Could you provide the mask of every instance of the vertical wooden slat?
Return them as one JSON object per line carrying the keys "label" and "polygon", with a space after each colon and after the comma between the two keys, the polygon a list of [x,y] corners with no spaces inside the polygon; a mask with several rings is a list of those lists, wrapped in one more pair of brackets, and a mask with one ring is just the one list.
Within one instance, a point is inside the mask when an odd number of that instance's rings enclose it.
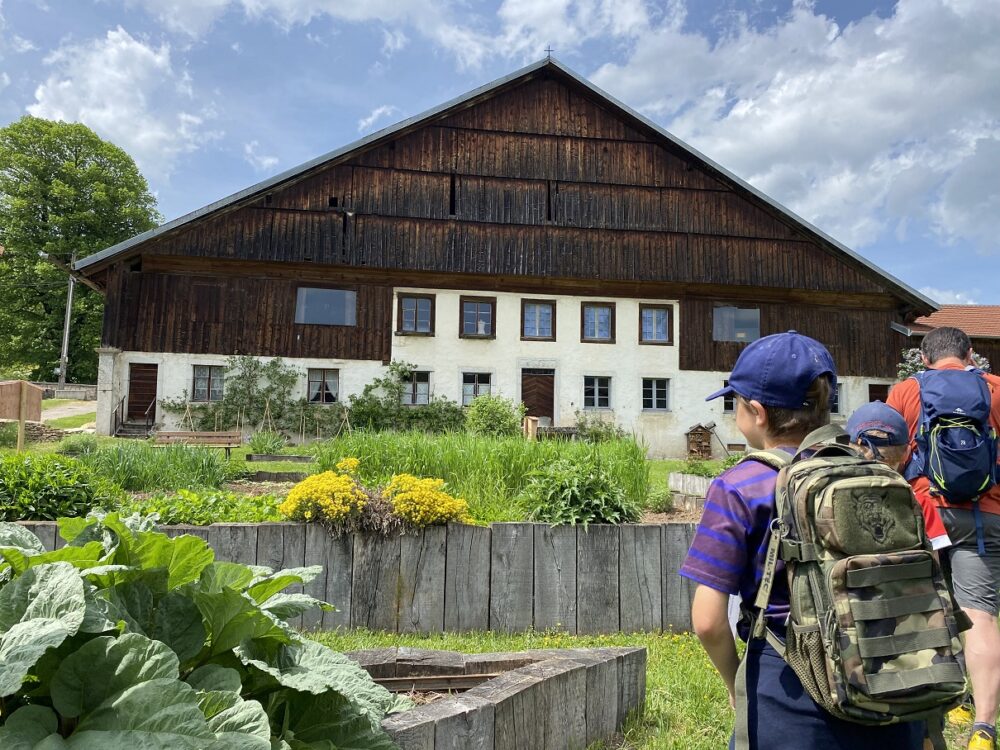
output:
{"label": "vertical wooden slat", "polygon": [[[328,576],[330,571],[330,560],[327,553],[327,542],[330,538],[329,532],[321,525],[314,523],[305,525],[304,538],[305,545],[304,556],[304,566],[311,566],[319,565],[323,569],[321,573],[304,586],[304,593],[318,600],[326,601]],[[302,628],[307,629],[316,629],[322,626],[324,612],[317,608],[304,613],[302,617]]]}
{"label": "vertical wooden slat", "polygon": [[351,622],[353,626],[395,632],[398,626],[398,609],[400,578],[400,555],[401,545],[399,537],[384,538],[371,535],[355,535],[353,554]]}
{"label": "vertical wooden slat", "polygon": [[447,528],[447,550],[445,604],[445,629],[452,631],[485,630],[489,628],[489,595],[491,552],[491,529],[461,524],[449,524]]}
{"label": "vertical wooden slat", "polygon": [[56,549],[57,529],[57,524],[54,522],[21,522],[22,526],[39,538],[46,551],[52,551]]}
{"label": "vertical wooden slat", "polygon": [[577,557],[576,550],[577,536],[575,527],[562,526],[553,527],[534,525],[534,605],[533,609],[534,629],[539,630],[554,628],[576,633],[577,625]]}
{"label": "vertical wooden slat", "polygon": [[490,594],[490,630],[500,632],[519,632],[532,628],[533,589],[534,585],[533,556],[534,540],[533,525],[529,523],[495,523],[490,526],[492,537]]}
{"label": "vertical wooden slat", "polygon": [[[306,535],[306,524],[272,523],[258,525],[257,546],[257,564],[278,570],[305,566]],[[302,585],[293,585],[283,590],[288,593],[298,593],[304,590]],[[302,627],[302,617],[290,619],[288,623],[295,627]]]}
{"label": "vertical wooden slat", "polygon": [[208,528],[208,541],[215,551],[216,559],[226,561],[252,565],[257,565],[257,525],[251,524],[214,524]]}
{"label": "vertical wooden slat", "polygon": [[676,524],[665,524],[660,527],[662,531],[661,549],[663,568],[662,576],[663,594],[663,629],[671,628],[676,631],[689,630],[691,626],[691,616],[690,612],[693,586],[684,578],[680,576],[678,572],[686,557],[693,536],[693,526],[689,535],[688,525]]}
{"label": "vertical wooden slat", "polygon": [[601,524],[578,528],[577,545],[577,632],[581,634],[617,632],[619,628],[619,569],[620,543],[618,526]]}
{"label": "vertical wooden slat", "polygon": [[662,626],[662,607],[663,597],[661,547],[662,532],[657,525],[621,525],[620,572],[620,628],[622,632],[635,632],[656,630]]}
{"label": "vertical wooden slat", "polygon": [[400,569],[400,597],[399,632],[440,633],[444,627],[447,529],[442,526],[431,526],[417,532],[403,536],[401,540]]}
{"label": "vertical wooden slat", "polygon": [[356,535],[345,534],[337,539],[327,534],[322,546],[326,569],[326,586],[324,600],[335,607],[335,611],[322,613],[322,625],[323,629],[342,628],[351,628],[353,613],[352,609],[353,599],[352,589],[353,585],[353,554]]}

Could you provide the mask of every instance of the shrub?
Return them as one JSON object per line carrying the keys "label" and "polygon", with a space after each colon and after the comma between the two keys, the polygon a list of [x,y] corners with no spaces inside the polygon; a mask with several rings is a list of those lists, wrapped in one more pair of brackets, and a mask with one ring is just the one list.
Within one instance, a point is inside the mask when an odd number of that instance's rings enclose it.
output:
{"label": "shrub", "polygon": [[623,487],[617,484],[596,459],[580,461],[559,460],[542,469],[532,473],[530,481],[523,494],[524,499],[530,510],[530,519],[555,524],[623,523],[638,520],[640,514],[637,505],[629,501]]}
{"label": "shrub", "polygon": [[431,397],[426,405],[403,405],[401,401],[409,378],[414,370],[414,365],[404,362],[392,361],[388,367],[386,374],[366,385],[361,393],[351,395],[348,400],[349,423],[355,428],[378,432],[392,430],[409,430],[437,433],[463,430],[465,422],[465,411],[459,404],[444,398]]}
{"label": "shrub", "polygon": [[88,468],[72,458],[51,454],[22,453],[0,458],[0,521],[31,520],[54,520],[61,516],[82,516],[103,502],[116,502],[120,496],[120,489],[97,477]]}
{"label": "shrub", "polygon": [[272,494],[252,495],[242,495],[227,491],[211,489],[199,491],[182,489],[171,495],[160,495],[147,498],[128,498],[117,505],[117,511],[123,515],[138,513],[143,515],[156,514],[160,523],[169,524],[209,525],[213,523],[259,523],[281,521],[284,517],[277,511],[282,499]]}
{"label": "shrub", "polygon": [[730,453],[726,458],[722,460],[722,470],[728,469],[736,465],[742,461],[746,454],[745,452]]}
{"label": "shrub", "polygon": [[443,490],[444,480],[432,478],[419,478],[409,474],[394,475],[384,490],[384,496],[389,500],[395,513],[408,524],[420,528],[431,525],[445,524],[451,521],[460,522],[470,522],[467,503],[462,499],[453,497]]}
{"label": "shrub", "polygon": [[17,422],[0,422],[0,448],[16,448],[17,440]]}
{"label": "shrub", "polygon": [[0,747],[183,748],[282,748],[359,747],[384,750],[395,746],[379,725],[385,715],[409,702],[397,700],[349,658],[301,635],[288,623],[306,610],[329,606],[302,593],[283,593],[288,586],[305,584],[323,570],[318,566],[279,571],[217,561],[205,541],[189,535],[170,538],[135,523],[132,529],[115,514],[98,519],[63,519],[59,531],[69,546],[46,553],[37,537],[15,524],[0,524],[0,546],[6,548],[0,608],[5,614],[0,647],[18,655],[0,662],[0,694],[4,695],[4,725],[0,727]]}
{"label": "shrub", "polygon": [[322,521],[332,525],[346,525],[358,519],[368,499],[367,495],[350,474],[326,471],[308,477],[294,486],[283,503],[278,508],[285,517],[298,521]]}
{"label": "shrub", "polygon": [[522,423],[526,412],[526,408],[523,403],[516,404],[511,400],[498,395],[484,394],[475,398],[466,410],[466,429],[473,434],[502,437],[520,435],[522,430]]}
{"label": "shrub", "polygon": [[95,452],[99,446],[99,442],[96,436],[91,434],[76,434],[66,436],[60,441],[57,452],[63,455],[76,456]]}
{"label": "shrub", "polygon": [[682,473],[711,479],[721,473],[721,469],[717,468],[707,461],[691,458],[687,458],[682,469]]}
{"label": "shrub", "polygon": [[278,431],[262,430],[253,434],[248,441],[251,452],[257,454],[277,454],[283,449],[286,443],[286,437]]}
{"label": "shrub", "polygon": [[96,451],[80,455],[79,459],[89,466],[98,474],[105,477],[127,491],[142,492],[197,487],[219,487],[231,477],[227,472],[227,462],[223,454],[217,449],[202,447],[179,445],[156,447],[141,441],[120,441],[113,444],[99,447]]}
{"label": "shrub", "polygon": [[656,513],[671,513],[674,509],[674,505],[671,489],[664,487],[650,492],[645,506],[647,510]]}
{"label": "shrub", "polygon": [[628,433],[615,422],[613,418],[605,419],[600,413],[577,410],[575,413],[577,433],[582,440],[591,443],[598,443],[624,439],[628,438]]}

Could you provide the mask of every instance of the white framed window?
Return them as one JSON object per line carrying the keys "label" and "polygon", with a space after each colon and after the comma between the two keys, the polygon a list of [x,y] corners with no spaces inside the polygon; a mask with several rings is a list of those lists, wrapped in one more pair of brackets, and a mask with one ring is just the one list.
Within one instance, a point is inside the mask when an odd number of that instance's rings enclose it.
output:
{"label": "white framed window", "polygon": [[481,395],[487,395],[491,393],[491,373],[477,372],[463,372],[462,389],[462,406],[468,406],[477,397]]}
{"label": "white framed window", "polygon": [[307,394],[310,403],[321,404],[336,403],[339,399],[339,369],[329,369],[309,368],[308,373]]}
{"label": "white framed window", "polygon": [[605,376],[584,376],[584,408],[610,408],[611,377]]}
{"label": "white framed window", "polygon": [[213,365],[193,365],[192,402],[205,402],[222,401],[224,394],[224,381],[225,367]]}
{"label": "white framed window", "polygon": [[667,411],[669,408],[669,379],[665,378],[642,378],[642,406],[643,410]]}
{"label": "white framed window", "polygon": [[404,379],[404,389],[401,398],[401,404],[410,406],[423,405],[429,403],[430,383],[430,371],[413,371],[408,379]]}

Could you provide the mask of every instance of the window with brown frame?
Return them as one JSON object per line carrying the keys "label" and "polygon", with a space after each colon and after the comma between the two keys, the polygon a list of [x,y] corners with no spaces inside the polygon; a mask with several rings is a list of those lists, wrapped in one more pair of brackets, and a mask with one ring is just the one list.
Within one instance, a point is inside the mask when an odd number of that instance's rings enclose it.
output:
{"label": "window with brown frame", "polygon": [[225,367],[212,365],[193,365],[193,377],[192,402],[201,402],[222,401],[224,393],[224,379]]}
{"label": "window with brown frame", "polygon": [[339,369],[316,369],[310,368],[307,375],[308,397],[309,402],[315,404],[321,404],[336,403],[339,398]]}
{"label": "window with brown frame", "polygon": [[412,371],[409,377],[403,380],[404,388],[401,397],[401,404],[411,406],[424,405],[429,403],[429,398],[430,388],[429,381],[430,371]]}
{"label": "window with brown frame", "polygon": [[608,343],[615,343],[615,302],[583,302],[581,306],[581,342]]}
{"label": "window with brown frame", "polygon": [[433,336],[435,325],[435,295],[407,294],[400,293],[398,297],[397,314],[397,328],[396,333],[402,335],[420,335]]}
{"label": "window with brown frame", "polygon": [[555,300],[521,299],[521,340],[555,341],[556,337],[556,305]]}
{"label": "window with brown frame", "polygon": [[460,296],[460,309],[461,313],[459,335],[464,338],[495,338],[495,327],[496,297],[476,297]]}
{"label": "window with brown frame", "polygon": [[639,343],[653,345],[672,345],[672,315],[673,307],[669,305],[661,305],[639,304]]}

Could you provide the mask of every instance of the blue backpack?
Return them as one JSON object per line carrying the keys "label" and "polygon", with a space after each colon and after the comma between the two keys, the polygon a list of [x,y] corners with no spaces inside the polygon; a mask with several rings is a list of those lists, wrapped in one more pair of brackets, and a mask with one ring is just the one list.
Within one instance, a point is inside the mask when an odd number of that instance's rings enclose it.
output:
{"label": "blue backpack", "polygon": [[997,435],[990,423],[991,393],[980,370],[930,370],[913,375],[919,385],[921,404],[921,417],[915,437],[915,451],[905,473],[907,480],[924,474],[929,480],[932,493],[941,495],[951,503],[972,502],[975,514],[980,554],[983,554],[978,503],[979,496],[996,484],[998,479],[997,456]]}

